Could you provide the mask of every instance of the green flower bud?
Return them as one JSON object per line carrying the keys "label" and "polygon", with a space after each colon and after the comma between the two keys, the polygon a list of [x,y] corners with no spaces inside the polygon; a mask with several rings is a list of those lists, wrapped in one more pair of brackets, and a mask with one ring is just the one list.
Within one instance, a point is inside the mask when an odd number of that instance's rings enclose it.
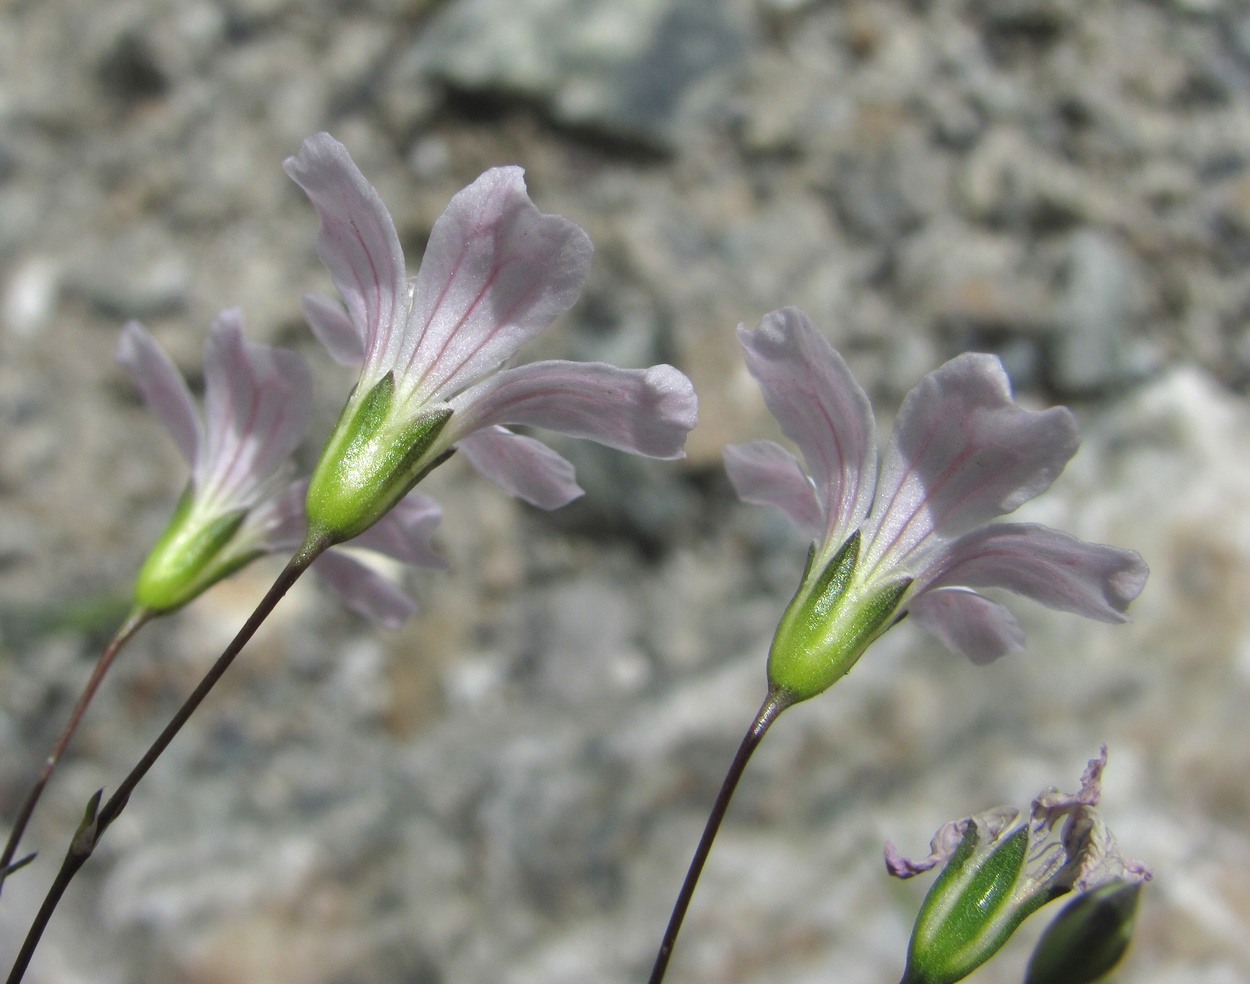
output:
{"label": "green flower bud", "polygon": [[396,419],[394,373],[388,373],[361,398],[349,400],[312,476],[306,504],[311,530],[330,536],[332,543],[352,539],[370,527],[408,493],[418,481],[451,453],[429,453],[453,412],[445,403],[425,408],[413,419]]}
{"label": "green flower bud", "polygon": [[892,625],[904,595],[912,582],[908,577],[885,584],[857,585],[855,577],[859,559],[860,532],[853,533],[828,563],[813,577],[815,550],[810,551],[802,582],[779,624],[770,651],[768,669],[770,685],[775,692],[784,692],[795,702],[817,696],[848,672],[870,644]]}
{"label": "green flower bud", "polygon": [[1091,984],[1110,972],[1126,952],[1133,934],[1141,882],[1116,881],[1104,884],[1079,896],[1067,904],[1042,935],[1029,961],[1025,984]]}
{"label": "green flower bud", "polygon": [[185,605],[213,584],[235,572],[261,553],[260,549],[240,549],[234,538],[248,513],[248,509],[234,509],[224,513],[206,513],[190,489],[182,497],[168,526],[148,556],[136,580],[135,597],[138,607],[157,613],[169,612]]}

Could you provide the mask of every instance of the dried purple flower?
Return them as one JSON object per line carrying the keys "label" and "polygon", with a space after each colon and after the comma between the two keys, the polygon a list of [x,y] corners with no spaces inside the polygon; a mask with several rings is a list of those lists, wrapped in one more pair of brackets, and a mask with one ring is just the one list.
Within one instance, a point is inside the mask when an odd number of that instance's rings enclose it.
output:
{"label": "dried purple flower", "polygon": [[1023,646],[1023,633],[1011,612],[972,589],[1002,587],[1052,607],[1106,622],[1125,622],[1125,608],[1144,586],[1148,570],[1137,552],[1088,543],[1038,524],[986,524],[1048,489],[1078,447],[1075,419],[1064,407],[1031,413],[1013,402],[1008,378],[996,356],[963,354],[927,375],[905,398],[878,473],[874,419],[868,398],[840,356],[799,309],[789,308],[768,314],[757,330],[738,329],[745,358],[783,432],[798,446],[807,469],[788,451],[769,440],[731,447],[724,454],[730,478],[742,499],[775,507],[815,540],[802,583],[777,630],[769,660],[770,682],[791,701],[813,697],[846,673],[873,640],[907,614],[951,648],[982,664]]}
{"label": "dried purple flower", "polygon": [[1089,761],[1076,794],[1065,794],[1052,787],[1035,798],[1029,820],[1018,825],[1019,811],[1005,806],[945,824],[934,836],[929,857],[916,861],[904,858],[888,842],[884,851],[887,870],[896,877],[909,878],[941,865],[944,869],[925,899],[913,930],[904,981],[914,984],[947,984],[961,979],[996,953],[1024,919],[1049,901],[1073,891],[1084,894],[1106,885],[1140,883],[1151,879],[1151,871],[1143,864],[1123,858],[1098,809],[1101,775],[1108,757],[1105,745],[1097,758]]}

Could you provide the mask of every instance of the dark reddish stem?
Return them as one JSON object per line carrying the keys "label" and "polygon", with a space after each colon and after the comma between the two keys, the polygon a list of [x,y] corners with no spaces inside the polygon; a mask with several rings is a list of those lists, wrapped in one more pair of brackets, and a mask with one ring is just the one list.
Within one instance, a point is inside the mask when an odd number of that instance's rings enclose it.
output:
{"label": "dark reddish stem", "polygon": [[20,808],[0,859],[0,889],[7,875],[32,859],[33,854],[12,865],[20,841],[46,786],[77,729],[86,710],[120,650],[155,613],[144,610],[138,610],[130,614],[101,654],[94,669],[53,748],[45,760],[40,772]]}
{"label": "dark reddish stem", "polygon": [[649,984],[661,984],[680,929],[713,843],[739,781],[753,753],[777,716],[793,702],[785,693],[770,692],[751,727],[744,737],[723,781],[675,903],[649,979]]}
{"label": "dark reddish stem", "polygon": [[330,544],[327,538],[310,538],[288,564],[247,621],[143,756],[103,806],[96,811],[101,796],[98,792],[87,808],[83,822],[74,836],[61,867],[29,931],[7,980],[7,984],[20,984],[48,922],[73,878],[90,856],[106,830],[122,814],[133,791],[223,675],[246,644],[295,582]]}

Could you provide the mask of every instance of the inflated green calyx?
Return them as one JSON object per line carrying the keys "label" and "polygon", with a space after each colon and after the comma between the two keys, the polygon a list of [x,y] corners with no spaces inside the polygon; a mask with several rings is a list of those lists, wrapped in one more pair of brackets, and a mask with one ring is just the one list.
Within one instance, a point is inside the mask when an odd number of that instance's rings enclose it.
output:
{"label": "inflated green calyx", "polygon": [[444,404],[422,409],[413,420],[397,421],[394,406],[395,389],[393,372],[386,374],[361,400],[350,399],[311,479],[307,501],[310,529],[334,542],[344,542],[369,528],[450,453],[429,454],[453,410]]}

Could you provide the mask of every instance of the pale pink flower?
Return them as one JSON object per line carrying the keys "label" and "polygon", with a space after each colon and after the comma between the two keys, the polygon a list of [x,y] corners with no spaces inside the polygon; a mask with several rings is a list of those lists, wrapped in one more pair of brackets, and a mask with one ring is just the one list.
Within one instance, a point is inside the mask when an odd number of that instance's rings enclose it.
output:
{"label": "pale pink flower", "polygon": [[368,527],[453,449],[506,491],[542,508],[556,508],[580,494],[570,463],[536,440],[505,429],[505,424],[528,425],[588,439],[631,453],[660,458],[681,458],[685,436],[695,422],[696,402],[690,380],[669,365],[627,370],[604,364],[552,361],[502,368],[519,350],[573,304],[587,275],[593,247],[584,231],[568,219],[540,213],[529,199],[519,167],[492,168],[455,196],[432,230],[419,272],[409,279],[396,230],[385,206],[340,143],[324,132],[308,139],[284,167],[311,199],[322,222],[317,248],[347,309],[323,297],[306,298],[305,311],[312,329],[339,362],[361,366],[361,376],[314,475],[308,501],[311,518],[333,538]]}
{"label": "pale pink flower", "polygon": [[1035,523],[989,524],[1049,488],[1078,447],[1077,426],[1065,407],[1031,413],[1014,402],[1006,373],[996,356],[962,354],[929,374],[906,397],[879,467],[870,402],[841,357],[799,309],[789,308],[769,314],[757,330],[738,330],[746,360],[784,434],[799,448],[804,462],[772,441],[729,447],[724,455],[730,479],[743,500],[774,506],[815,540],[808,570],[775,640],[770,669],[796,660],[804,666],[793,689],[806,693],[846,672],[870,642],[906,614],[948,646],[981,664],[1023,646],[1023,632],[1011,612],[974,589],[1003,588],[1056,608],[1106,622],[1124,622],[1126,606],[1143,588],[1148,570],[1137,552],[1087,542]]}
{"label": "pale pink flower", "polygon": [[[303,541],[307,525],[302,506],[307,482],[293,482],[291,455],[305,434],[310,414],[311,378],[304,360],[295,353],[249,342],[244,338],[242,312],[231,308],[218,314],[206,340],[204,414],[202,418],[184,378],[148,333],[135,321],[124,326],[118,360],[127,368],[151,410],[170,432],[191,469],[189,483],[171,523],[147,560],[136,582],[136,600],[142,608],[162,613],[182,606],[215,583],[262,555],[294,549]],[[395,586],[352,557],[333,553],[320,557],[313,568],[355,610],[392,626],[412,612],[412,603]],[[407,563],[438,566],[443,564],[428,544],[440,514],[436,503],[421,496],[351,545],[373,549]]]}

